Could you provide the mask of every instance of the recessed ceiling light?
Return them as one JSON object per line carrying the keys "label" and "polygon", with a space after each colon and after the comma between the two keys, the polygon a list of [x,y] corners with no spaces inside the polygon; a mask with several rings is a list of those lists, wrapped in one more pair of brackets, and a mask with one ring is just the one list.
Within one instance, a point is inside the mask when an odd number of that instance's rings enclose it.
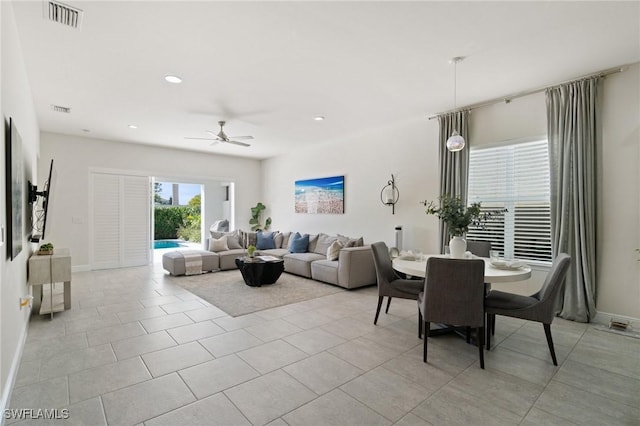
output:
{"label": "recessed ceiling light", "polygon": [[325,120],[325,117],[323,116],[315,116],[314,119],[316,121],[321,121]]}
{"label": "recessed ceiling light", "polygon": [[171,83],[178,84],[182,82],[182,78],[178,77],[180,76],[172,75],[167,75],[164,77],[166,81]]}
{"label": "recessed ceiling light", "polygon": [[127,126],[131,129],[136,129],[139,127],[136,125],[131,124]]}
{"label": "recessed ceiling light", "polygon": [[89,133],[90,131],[90,129],[87,129],[85,128],[80,130],[84,131],[82,132]]}

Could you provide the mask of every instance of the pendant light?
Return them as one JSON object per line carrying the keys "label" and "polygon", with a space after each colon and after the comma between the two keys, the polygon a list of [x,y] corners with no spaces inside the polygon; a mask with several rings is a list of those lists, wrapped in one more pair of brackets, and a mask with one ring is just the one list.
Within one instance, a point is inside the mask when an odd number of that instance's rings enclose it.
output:
{"label": "pendant light", "polygon": [[[462,150],[465,146],[465,140],[458,132],[455,128],[446,143],[447,149],[452,152],[456,152]],[[457,67],[457,63],[463,60],[463,57],[453,57],[450,62],[454,64],[454,109],[453,111],[455,115],[456,109],[456,104]]]}

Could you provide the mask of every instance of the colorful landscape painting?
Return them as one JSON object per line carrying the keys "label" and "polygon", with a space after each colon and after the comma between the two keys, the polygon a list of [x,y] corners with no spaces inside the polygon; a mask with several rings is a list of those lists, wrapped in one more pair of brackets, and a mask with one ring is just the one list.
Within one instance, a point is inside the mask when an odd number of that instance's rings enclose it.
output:
{"label": "colorful landscape painting", "polygon": [[299,180],[295,182],[295,213],[307,213],[320,214],[324,213],[333,214],[344,214],[344,176],[335,176],[331,177],[303,180]]}

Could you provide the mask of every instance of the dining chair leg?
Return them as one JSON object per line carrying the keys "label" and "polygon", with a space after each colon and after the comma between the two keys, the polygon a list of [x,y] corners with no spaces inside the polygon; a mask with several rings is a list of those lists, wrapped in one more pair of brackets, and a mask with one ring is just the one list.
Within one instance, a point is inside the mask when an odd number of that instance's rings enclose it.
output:
{"label": "dining chair leg", "polygon": [[495,324],[496,318],[495,320],[495,315],[492,315],[491,320],[491,334],[494,335],[495,335]]}
{"label": "dining chair leg", "polygon": [[425,332],[423,342],[423,362],[426,363],[427,361],[427,349],[428,331],[430,328],[430,322],[425,321],[424,324],[424,328]]}
{"label": "dining chair leg", "polygon": [[420,311],[420,309],[418,309],[419,319],[419,339],[422,338],[422,334],[423,326],[422,328],[423,322],[422,315]]}
{"label": "dining chair leg", "polygon": [[486,333],[486,348],[489,352],[490,349],[491,343],[491,338],[492,320],[495,315],[490,314],[486,314],[486,320],[487,324]]}
{"label": "dining chair leg", "polygon": [[471,327],[466,327],[466,342],[468,345],[471,341],[470,335],[471,333]]}
{"label": "dining chair leg", "polygon": [[484,353],[483,345],[484,327],[478,327],[476,330],[478,348],[479,352],[480,363],[481,369],[484,369]]}
{"label": "dining chair leg", "polygon": [[388,296],[388,300],[385,312],[386,313],[388,314],[388,311],[390,306],[391,300],[393,298],[389,297]]}
{"label": "dining chair leg", "polygon": [[374,324],[375,326],[377,323],[377,322],[382,304],[384,296],[379,296],[376,313],[375,315]]}
{"label": "dining chair leg", "polygon": [[550,324],[543,324],[547,341],[551,355],[553,362],[554,365],[557,366],[557,361],[550,329]]}

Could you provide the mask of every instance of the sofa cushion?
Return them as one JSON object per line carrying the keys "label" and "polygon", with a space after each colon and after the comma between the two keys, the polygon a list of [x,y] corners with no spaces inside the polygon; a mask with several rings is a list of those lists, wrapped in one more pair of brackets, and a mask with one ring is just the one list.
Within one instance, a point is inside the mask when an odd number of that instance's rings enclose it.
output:
{"label": "sofa cushion", "polygon": [[345,248],[350,247],[360,247],[364,246],[364,242],[363,237],[355,238],[348,237],[340,234],[339,233],[337,237],[341,242]]}
{"label": "sofa cushion", "polygon": [[282,241],[279,248],[286,249],[288,249],[290,240],[290,237],[295,234],[291,232],[281,232],[282,237]]}
{"label": "sofa cushion", "polygon": [[336,238],[327,249],[326,255],[327,259],[327,260],[331,261],[338,260],[339,254],[340,251],[343,247],[342,243],[338,240]]}
{"label": "sofa cushion", "polygon": [[308,250],[315,252],[313,253],[321,254],[326,256],[328,248],[333,242],[337,240],[337,236],[332,236],[322,233],[318,235],[317,241],[313,250]]}
{"label": "sofa cushion", "polygon": [[219,220],[213,223],[211,227],[210,226],[210,231],[219,232],[228,232],[229,230],[229,221],[226,219],[222,219],[224,220]]}
{"label": "sofa cushion", "polygon": [[210,231],[211,237],[218,239],[223,236],[227,236],[227,245],[229,249],[239,249],[241,248],[238,231],[226,232]]}
{"label": "sofa cushion", "polygon": [[226,251],[230,249],[229,248],[227,242],[227,237],[228,236],[224,235],[222,237],[218,238],[210,238],[209,241],[209,248],[208,246],[209,251],[214,252]]}
{"label": "sofa cushion", "polygon": [[314,261],[326,259],[326,256],[308,252],[306,253],[290,253],[283,256],[284,266],[286,272],[310,278],[311,276],[311,265]]}
{"label": "sofa cushion", "polygon": [[[163,268],[168,271],[172,276],[185,275],[186,271],[185,259],[184,256],[183,251],[172,251],[163,254],[162,259]],[[219,267],[219,257],[214,253],[207,251],[200,250],[198,251],[189,251],[193,253],[198,252],[202,258],[202,271],[208,271],[217,270]]]}
{"label": "sofa cushion", "polygon": [[286,248],[275,248],[277,249],[273,249],[261,250],[259,251],[259,255],[267,255],[274,256],[280,258],[281,258],[285,255],[290,253],[289,252]]}
{"label": "sofa cushion", "polygon": [[296,233],[291,239],[289,247],[289,251],[292,253],[306,253],[308,248],[309,242],[309,234],[300,235],[297,231]]}
{"label": "sofa cushion", "polygon": [[245,255],[245,249],[234,249],[232,250],[218,252],[217,254],[219,258],[219,268],[222,270],[237,269],[237,265],[235,263],[235,258]]}
{"label": "sofa cushion", "polygon": [[308,252],[315,252],[315,250],[318,240],[318,235],[320,234],[309,234],[309,243],[307,249]]}
{"label": "sofa cushion", "polygon": [[276,248],[275,243],[274,237],[274,233],[272,232],[259,231],[257,234],[257,241],[256,248],[259,250],[274,249]]}
{"label": "sofa cushion", "polygon": [[332,261],[328,260],[318,260],[311,263],[311,275],[312,279],[336,285],[338,284],[338,261],[336,260]]}

